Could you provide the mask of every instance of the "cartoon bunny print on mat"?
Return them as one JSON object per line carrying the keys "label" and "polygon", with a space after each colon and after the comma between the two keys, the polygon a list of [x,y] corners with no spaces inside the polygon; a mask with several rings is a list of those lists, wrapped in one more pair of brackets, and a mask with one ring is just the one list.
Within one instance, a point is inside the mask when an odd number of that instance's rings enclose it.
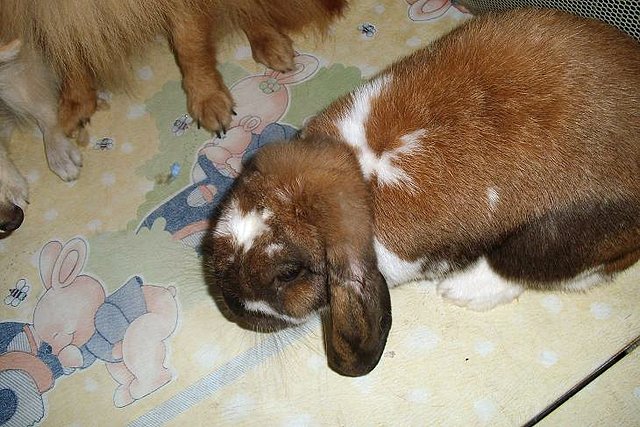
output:
{"label": "cartoon bunny print on mat", "polygon": [[[234,177],[240,173],[242,157],[251,142],[252,135],[262,133],[266,126],[279,120],[286,114],[290,103],[290,86],[303,82],[315,74],[319,67],[319,62],[316,57],[305,54],[298,54],[294,59],[295,70],[284,73],[271,70],[267,70],[264,74],[245,77],[234,84],[230,90],[237,104],[236,109],[237,114],[232,121],[231,126],[224,138],[216,138],[204,144],[200,151],[199,155],[206,155],[211,162],[223,175]],[[197,164],[193,171],[195,183],[200,175]]]}
{"label": "cartoon bunny print on mat", "polygon": [[278,123],[287,113],[291,99],[290,87],[305,81],[314,75],[319,68],[319,61],[316,57],[306,54],[299,54],[294,57],[295,70],[284,73],[268,70],[261,74],[248,76],[236,82],[230,89],[237,104],[235,108],[237,112],[224,138],[214,138],[207,141],[199,148],[192,171],[192,184],[185,188],[158,207],[145,217],[138,228],[150,228],[158,218],[165,218],[165,230],[170,232],[176,240],[180,240],[189,246],[198,248],[202,238],[208,229],[209,219],[215,207],[233,183],[234,179],[240,172],[243,163],[260,147],[272,142],[292,137],[297,130],[290,125]]}
{"label": "cartoon bunny print on mat", "polygon": [[134,276],[108,297],[99,279],[83,272],[88,253],[88,245],[84,239],[77,237],[64,244],[55,240],[43,245],[39,259],[40,275],[45,291],[38,301],[33,314],[33,323],[7,322],[0,323],[0,406],[9,410],[0,411],[0,425],[30,425],[44,418],[44,408],[41,395],[52,388],[57,378],[89,367],[97,360],[104,361],[108,372],[118,384],[113,397],[115,406],[123,407],[151,393],[172,380],[172,374],[165,365],[166,353],[166,341],[173,333],[177,324],[178,310],[175,298],[176,288],[145,285],[139,276]]}
{"label": "cartoon bunny print on mat", "polygon": [[444,0],[405,0],[409,5],[408,15],[411,20],[416,21],[427,21],[436,19],[442,17],[452,7],[463,13],[469,13],[467,9],[456,1]]}

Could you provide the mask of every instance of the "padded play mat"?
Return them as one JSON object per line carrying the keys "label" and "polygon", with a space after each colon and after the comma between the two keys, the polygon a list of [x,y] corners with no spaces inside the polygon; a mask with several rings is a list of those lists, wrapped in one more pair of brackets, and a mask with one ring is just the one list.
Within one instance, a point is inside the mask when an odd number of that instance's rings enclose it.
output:
{"label": "padded play mat", "polygon": [[[204,286],[198,244],[206,229],[208,217],[237,174],[243,159],[264,144],[292,135],[313,114],[397,58],[423,46],[471,17],[463,7],[439,0],[359,0],[323,41],[296,39],[296,71],[279,74],[253,63],[249,46],[242,40],[229,45],[220,58],[220,69],[236,101],[238,115],[224,140],[198,129],[187,114],[177,66],[165,43],[159,41],[134,69],[138,85],[132,95],[102,93],[111,109],[96,113],[90,127],[91,143],[83,149],[84,165],[79,181],[65,184],[47,168],[39,133],[29,130],[15,134],[9,150],[30,184],[30,202],[23,227],[0,243],[0,424],[15,426],[38,424],[47,426],[262,425],[288,426],[415,425],[521,425],[532,419],[640,335],[640,265],[629,270],[613,284],[582,294],[525,293],[518,301],[486,313],[476,313],[446,304],[428,284],[412,283],[392,290],[394,322],[381,363],[370,375],[356,379],[338,376],[327,367],[319,321],[269,336],[241,329],[223,316]],[[550,425],[640,425],[640,361],[637,350],[624,358],[541,422]]]}

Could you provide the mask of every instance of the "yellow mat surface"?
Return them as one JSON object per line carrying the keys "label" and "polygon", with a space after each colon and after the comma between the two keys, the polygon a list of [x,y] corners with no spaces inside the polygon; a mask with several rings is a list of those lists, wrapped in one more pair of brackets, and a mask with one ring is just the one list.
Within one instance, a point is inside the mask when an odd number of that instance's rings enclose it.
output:
{"label": "yellow mat surface", "polygon": [[[360,0],[324,41],[296,39],[298,71],[282,76],[253,63],[249,48],[242,41],[227,48],[219,66],[237,103],[239,114],[225,139],[217,139],[189,122],[177,67],[167,47],[160,41],[134,69],[139,84],[133,96],[104,93],[112,108],[95,114],[90,129],[93,141],[83,150],[84,164],[79,181],[65,184],[47,169],[40,134],[28,131],[15,135],[10,147],[13,158],[30,183],[30,202],[23,226],[8,239],[0,240],[0,285],[4,300],[0,307],[0,416],[10,425],[92,426],[105,425],[279,425],[294,426],[345,425],[517,425],[526,422],[640,333],[640,266],[632,268],[611,285],[583,294],[524,294],[516,303],[485,313],[475,313],[445,304],[427,284],[410,284],[391,291],[394,322],[383,358],[371,375],[355,379],[340,377],[327,367],[318,321],[277,335],[261,335],[241,329],[224,318],[204,287],[197,247],[213,205],[232,182],[242,156],[275,139],[290,135],[311,115],[389,63],[444,34],[470,16],[443,0]],[[638,352],[618,369],[581,394],[554,419],[558,425],[595,423],[614,419],[617,412],[629,424],[640,423]],[[611,417],[601,418],[599,408],[612,412]]]}

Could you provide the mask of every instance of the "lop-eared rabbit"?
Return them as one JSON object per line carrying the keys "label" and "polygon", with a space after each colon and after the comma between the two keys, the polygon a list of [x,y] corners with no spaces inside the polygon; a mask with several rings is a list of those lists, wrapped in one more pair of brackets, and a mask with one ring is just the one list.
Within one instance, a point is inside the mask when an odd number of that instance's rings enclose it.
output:
{"label": "lop-eared rabbit", "polygon": [[582,290],[609,280],[640,258],[640,45],[608,25],[555,11],[519,10],[477,17],[431,45],[395,63],[309,121],[297,140],[265,146],[246,166],[214,219],[205,266],[232,312],[249,325],[274,329],[302,323],[314,312],[326,311],[326,349],[330,367],[342,375],[360,376],[374,369],[382,353],[392,321],[388,287],[419,279],[431,280],[446,300],[478,311],[515,300],[524,290]]}

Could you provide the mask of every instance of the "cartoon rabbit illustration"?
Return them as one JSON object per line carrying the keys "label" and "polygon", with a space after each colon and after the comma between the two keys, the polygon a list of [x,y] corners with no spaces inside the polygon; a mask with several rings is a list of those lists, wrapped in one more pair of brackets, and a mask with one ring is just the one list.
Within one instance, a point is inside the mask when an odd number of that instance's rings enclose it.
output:
{"label": "cartoon rabbit illustration", "polygon": [[174,287],[145,286],[141,277],[135,276],[107,297],[104,288],[98,279],[82,272],[87,258],[88,247],[86,241],[78,237],[63,244],[58,241],[50,241],[42,248],[39,261],[41,279],[45,289],[34,310],[33,324],[14,322],[0,322],[0,398],[4,407],[7,402],[14,409],[1,416],[8,425],[29,425],[42,419],[44,412],[41,395],[54,386],[55,379],[88,367],[97,360],[104,361],[108,371],[118,384],[113,399],[115,406],[122,407],[153,392],[170,381],[173,375],[165,365],[166,351],[165,342],[175,330],[178,313]]}
{"label": "cartoon rabbit illustration", "polygon": [[290,104],[290,87],[308,79],[316,73],[319,68],[319,61],[316,57],[306,54],[299,54],[294,57],[295,70],[285,73],[268,70],[261,74],[246,77],[236,82],[230,89],[236,102],[236,114],[225,137],[209,139],[199,149],[192,171],[192,184],[165,202],[145,217],[139,226],[138,231],[143,227],[150,228],[158,218],[164,218],[166,223],[165,228],[175,238],[192,247],[198,248],[208,226],[208,220],[215,207],[230,187],[241,169],[242,163],[258,148],[273,141],[290,138],[296,132],[295,128],[278,122],[286,113]]}
{"label": "cartoon rabbit illustration", "polygon": [[[138,227],[137,232],[142,228],[151,228],[156,220],[160,218],[164,218],[164,229],[172,234],[173,238],[191,247],[198,249],[209,225],[209,220],[215,208],[233,184],[234,178],[221,174],[205,155],[201,153],[197,156],[198,175],[195,182],[186,187],[163,203],[144,218]],[[298,130],[285,124],[271,123],[264,128],[260,134],[251,133],[251,142],[243,154],[242,161],[247,161],[259,148],[272,142],[292,138]]]}
{"label": "cartoon rabbit illustration", "polygon": [[410,19],[414,21],[427,21],[436,19],[442,16],[452,7],[463,13],[469,13],[467,9],[456,1],[444,0],[405,0],[409,5],[409,9],[408,14]]}
{"label": "cartoon rabbit illustration", "polygon": [[[319,62],[316,57],[306,54],[299,54],[294,57],[295,70],[285,73],[268,70],[264,74],[245,77],[234,84],[230,90],[236,102],[236,114],[228,131],[224,138],[215,138],[205,144],[200,150],[199,155],[205,155],[222,174],[231,177],[237,176],[241,168],[242,156],[251,142],[252,134],[260,134],[266,126],[281,119],[287,112],[290,101],[290,86],[303,82],[316,73],[319,67]],[[193,168],[193,181],[197,183],[203,174],[198,165]]]}

